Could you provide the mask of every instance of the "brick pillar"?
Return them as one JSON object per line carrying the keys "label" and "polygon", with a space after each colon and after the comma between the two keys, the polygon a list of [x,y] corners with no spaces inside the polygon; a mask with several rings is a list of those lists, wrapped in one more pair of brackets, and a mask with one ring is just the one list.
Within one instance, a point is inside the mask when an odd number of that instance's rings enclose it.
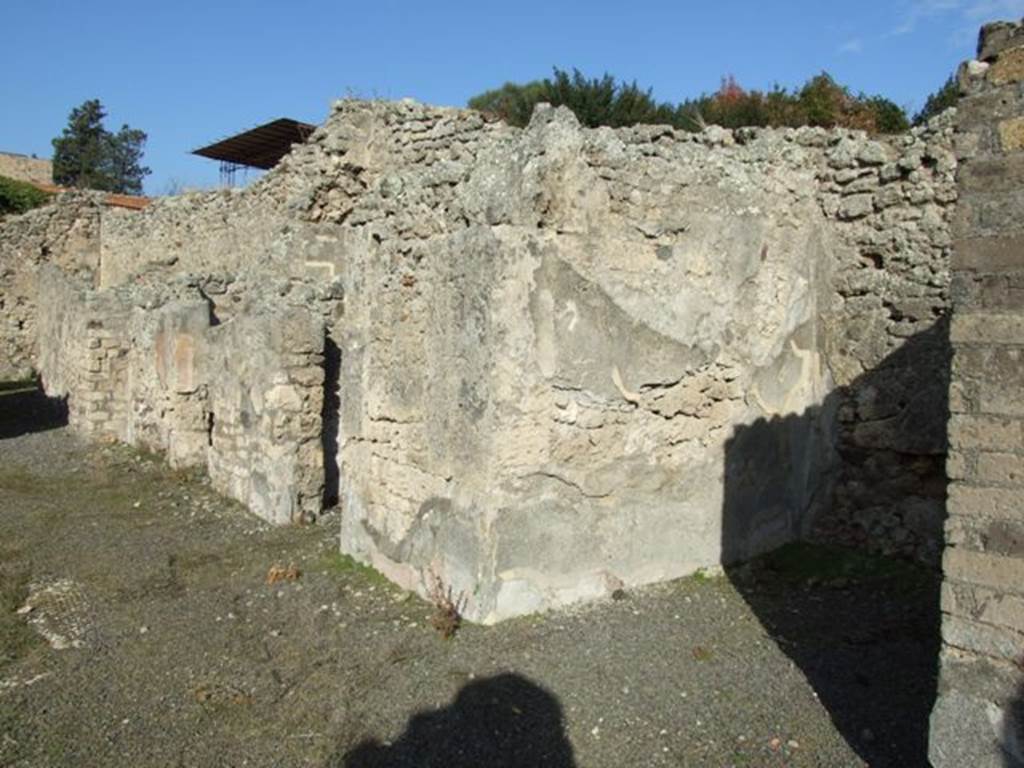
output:
{"label": "brick pillar", "polygon": [[978,59],[962,65],[959,77],[962,95],[958,111],[959,201],[954,225],[952,346],[954,351],[950,389],[949,452],[947,468],[949,479],[942,601],[942,652],[938,695],[931,719],[930,757],[935,768],[1005,768],[1024,765],[1024,443],[1024,22],[989,24],[981,30]]}

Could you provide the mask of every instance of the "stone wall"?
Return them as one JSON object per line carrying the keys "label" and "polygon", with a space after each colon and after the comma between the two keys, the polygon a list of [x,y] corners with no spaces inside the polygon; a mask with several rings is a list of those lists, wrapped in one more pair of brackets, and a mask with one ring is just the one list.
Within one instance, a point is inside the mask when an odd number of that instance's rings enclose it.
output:
{"label": "stone wall", "polygon": [[[162,329],[191,321],[160,309],[180,300],[212,315],[202,340],[240,331],[279,301],[311,307],[327,328],[324,351],[337,350],[337,383],[326,365],[306,393],[336,436],[294,430],[303,484],[315,476],[343,501],[342,547],[419,590],[432,572],[468,595],[471,618],[493,620],[739,559],[816,530],[815,534],[923,557],[935,555],[942,515],[946,356],[939,331],[948,301],[949,222],[955,197],[949,116],[895,139],[875,140],[855,131],[807,129],[681,132],[665,127],[586,130],[566,110],[540,109],[525,131],[489,122],[475,112],[402,103],[343,101],[308,141],[247,190],[190,195],[158,201],[141,213],[104,212],[99,271],[102,295],[135,294],[130,347],[149,356],[130,365],[122,439],[166,450],[176,463],[197,456],[212,400],[221,397],[209,440],[226,446],[205,463],[231,493],[280,520],[259,479],[275,467],[247,437],[241,384],[289,366],[260,359],[261,337],[234,339],[201,397],[157,383],[155,349],[177,359]],[[726,446],[739,429],[778,421],[786,430],[756,430],[763,451],[786,457],[787,478],[776,494],[749,464],[726,462]],[[730,484],[729,525],[723,524],[726,482]],[[187,296],[170,289],[180,279],[191,283]],[[197,340],[193,354],[214,359]],[[157,285],[167,294],[142,300]]]}
{"label": "stone wall", "polygon": [[38,314],[38,337],[44,339],[36,365],[48,394],[71,399],[75,406],[69,409],[69,423],[80,433],[92,438],[115,438],[123,432],[127,414],[125,358],[130,349],[126,331],[130,317],[130,309],[110,295],[98,296],[91,291],[87,280],[80,276],[69,275],[56,266],[47,264],[39,268],[36,298],[44,310]]}
{"label": "stone wall", "polygon": [[1024,766],[1024,519],[1021,514],[1024,491],[1024,291],[1024,69],[1024,24],[999,23],[982,29],[978,59],[961,68],[958,148],[964,158],[959,177],[960,199],[954,230],[954,307],[951,336],[954,352],[950,400],[948,473],[951,481],[942,598],[942,651],[939,695],[932,716],[930,755],[936,768],[970,765],[978,768]]}
{"label": "stone wall", "polygon": [[257,262],[276,244],[283,241],[282,232],[285,222],[283,214],[263,196],[235,188],[212,192],[192,193],[182,196],[158,198],[141,211],[114,209],[104,212],[99,281],[101,287],[120,285],[139,273],[170,269],[175,272],[235,274],[246,264]]}
{"label": "stone wall", "polygon": [[94,438],[110,438],[166,454],[173,467],[205,467],[214,486],[274,523],[294,522],[314,516],[321,508],[323,484],[322,433],[324,320],[303,303],[283,301],[278,295],[260,303],[259,310],[216,325],[211,304],[197,284],[187,279],[168,284],[136,284],[95,291],[51,265],[43,269],[39,290],[41,332],[46,340],[38,365],[47,394],[68,399],[71,428]]}
{"label": "stone wall", "polygon": [[321,439],[324,384],[323,355],[325,337],[322,320],[302,307],[278,307],[271,311],[261,311],[258,316],[244,316],[212,328],[199,352],[203,380],[207,381],[209,438],[208,469],[213,483],[269,521],[279,523],[313,519],[320,513],[324,488],[323,449]]}
{"label": "stone wall", "polygon": [[[563,111],[540,112],[525,133],[487,125],[471,114],[402,105],[347,104],[290,160],[292,169],[318,180],[308,218],[339,218],[346,315],[334,330],[342,351],[341,479],[345,508],[342,546],[410,586],[432,569],[471,594],[471,615],[491,619],[681,573],[727,556],[741,558],[801,534],[815,512],[827,506],[837,446],[854,443],[860,463],[849,471],[866,488],[881,475],[903,508],[885,507],[888,526],[851,528],[910,550],[935,553],[941,522],[944,406],[942,345],[923,357],[929,370],[884,376],[869,390],[862,374],[883,360],[900,359],[897,374],[914,369],[914,357],[892,358],[905,340],[939,323],[948,297],[949,204],[954,200],[948,119],[892,144],[871,141],[861,134],[815,130],[678,133],[665,128],[585,131]],[[741,539],[722,543],[723,445],[738,424],[813,410],[816,415],[784,438],[800,477],[774,506],[747,510]],[[841,411],[848,429],[836,440],[835,405],[820,409],[837,378],[855,407]],[[935,481],[932,488],[906,480],[900,463]],[[900,435],[896,424],[922,427],[914,439]],[[861,509],[849,502],[841,512],[854,519]],[[347,124],[360,126],[345,142]]]}
{"label": "stone wall", "polygon": [[91,281],[99,265],[101,204],[99,195],[75,192],[59,196],[55,202],[19,216],[0,219],[0,380],[23,379],[29,377],[36,368],[37,344],[37,272],[42,264],[55,264],[70,273],[79,274]]}
{"label": "stone wall", "polygon": [[0,176],[11,178],[31,183],[48,185],[53,183],[52,172],[52,164],[50,160],[38,158],[20,154],[0,152]]}
{"label": "stone wall", "polygon": [[850,543],[887,554],[899,553],[937,565],[941,551],[945,500],[946,421],[949,361],[948,326],[951,239],[950,228],[958,197],[954,178],[957,162],[952,147],[954,113],[949,112],[891,142],[861,144],[843,139],[829,149],[819,197],[825,213],[835,220],[842,247],[836,253],[831,299],[823,317],[825,356],[834,380],[839,418],[838,447],[841,457],[834,501],[827,514],[819,518],[817,534],[828,540]]}

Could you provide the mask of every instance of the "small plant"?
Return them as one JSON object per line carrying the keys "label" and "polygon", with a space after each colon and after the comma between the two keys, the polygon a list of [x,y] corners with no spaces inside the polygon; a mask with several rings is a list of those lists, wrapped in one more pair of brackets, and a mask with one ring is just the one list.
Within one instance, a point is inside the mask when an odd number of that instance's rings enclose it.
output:
{"label": "small plant", "polygon": [[699,662],[703,662],[710,661],[712,657],[712,652],[708,649],[701,646],[693,647],[692,654],[694,659]]}
{"label": "small plant", "polygon": [[456,597],[451,586],[445,586],[443,581],[437,573],[431,570],[429,574],[429,580],[427,588],[427,596],[435,608],[430,617],[430,623],[441,635],[446,640],[453,637],[461,625],[462,618],[461,614],[465,607],[467,599],[463,591]]}
{"label": "small plant", "polygon": [[275,563],[269,570],[267,574],[266,582],[269,586],[284,581],[296,581],[301,577],[301,572],[294,564],[290,564],[286,567]]}

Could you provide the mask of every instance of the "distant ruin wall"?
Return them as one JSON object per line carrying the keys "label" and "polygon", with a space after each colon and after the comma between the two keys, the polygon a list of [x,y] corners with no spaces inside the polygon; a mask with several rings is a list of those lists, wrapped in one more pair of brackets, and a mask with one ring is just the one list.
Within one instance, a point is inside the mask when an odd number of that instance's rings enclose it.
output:
{"label": "distant ruin wall", "polygon": [[142,211],[119,209],[105,211],[100,264],[99,285],[103,288],[123,284],[133,276],[151,271],[168,271],[198,274],[236,274],[246,265],[260,262],[281,239],[286,217],[264,198],[238,189],[227,189],[215,192],[199,193],[183,197],[158,198]]}
{"label": "distant ruin wall", "polygon": [[951,480],[942,594],[942,650],[938,700],[932,713],[930,755],[934,768],[971,765],[980,768],[1024,766],[1024,450],[1024,24],[999,23],[983,28],[977,59],[961,67],[957,146],[964,160],[959,175],[960,202],[954,229],[954,309],[950,335],[954,351],[950,400],[948,473]]}
{"label": "distant ruin wall", "polygon": [[36,370],[37,346],[37,274],[41,265],[53,264],[70,273],[77,274],[91,282],[99,265],[100,247],[100,197],[94,193],[76,193],[61,195],[54,204],[47,205],[19,216],[0,219],[0,380],[25,379]]}
{"label": "distant ruin wall", "polygon": [[0,175],[22,181],[38,184],[53,184],[53,177],[52,164],[50,160],[19,154],[0,152]]}
{"label": "distant ruin wall", "polygon": [[[949,223],[955,198],[949,115],[905,136],[876,141],[858,132],[804,129],[678,132],[666,127],[585,130],[566,109],[539,109],[527,130],[486,122],[478,113],[416,104],[344,101],[312,137],[248,190],[167,198],[138,213],[105,212],[99,271],[102,294],[123,292],[145,316],[182,297],[159,288],[191,274],[191,299],[209,302],[212,324],[204,340],[258,317],[279,301],[310,306],[326,325],[325,350],[337,347],[337,385],[325,365],[319,372],[323,424],[337,423],[336,433],[295,457],[305,477],[336,475],[342,506],[342,547],[419,590],[431,571],[470,595],[469,616],[492,620],[689,572],[724,559],[739,559],[811,532],[889,551],[935,557],[944,493],[944,347],[904,344],[940,324],[948,302]],[[152,374],[130,375],[123,438],[176,453],[174,433],[201,442],[200,421],[162,391],[139,388]],[[763,478],[734,465],[730,534],[723,536],[725,445],[739,426],[799,416],[764,449],[792,469],[780,492],[768,492]],[[263,474],[259,445],[250,445],[222,472],[215,457],[204,462],[238,498],[248,498],[246,473]],[[253,381],[246,359],[259,349],[235,341],[219,360],[219,377],[207,378],[207,410],[217,381]],[[229,387],[214,423],[236,435],[244,416],[229,414],[242,395]],[[149,332],[132,336],[131,348],[152,358],[161,343]]]}

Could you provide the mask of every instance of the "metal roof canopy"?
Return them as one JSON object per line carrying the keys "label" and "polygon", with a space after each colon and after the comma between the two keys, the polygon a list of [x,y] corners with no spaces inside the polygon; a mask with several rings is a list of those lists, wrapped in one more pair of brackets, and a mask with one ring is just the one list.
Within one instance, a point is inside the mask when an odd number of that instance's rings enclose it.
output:
{"label": "metal roof canopy", "polygon": [[276,165],[290,150],[293,144],[302,142],[315,130],[315,126],[286,118],[280,118],[199,149],[194,150],[193,154],[238,165],[247,166],[268,170]]}

